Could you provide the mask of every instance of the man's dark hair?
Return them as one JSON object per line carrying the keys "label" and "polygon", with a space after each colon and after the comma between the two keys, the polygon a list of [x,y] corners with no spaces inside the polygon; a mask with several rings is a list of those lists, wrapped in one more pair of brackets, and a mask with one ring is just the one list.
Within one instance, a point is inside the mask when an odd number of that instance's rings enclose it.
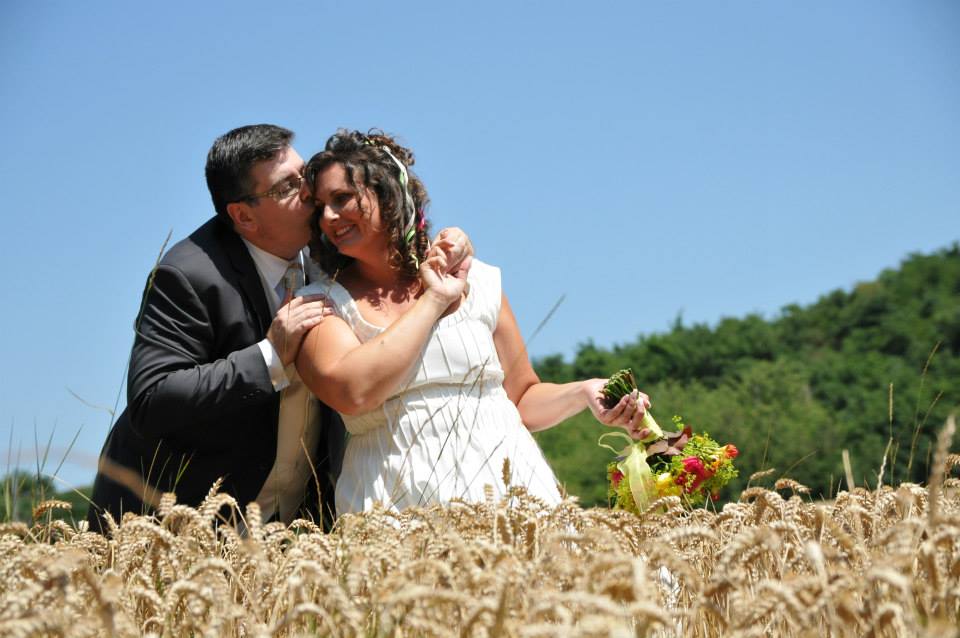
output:
{"label": "man's dark hair", "polygon": [[254,186],[249,174],[255,163],[273,158],[280,151],[290,146],[294,135],[290,130],[270,124],[258,124],[233,129],[215,140],[208,154],[205,171],[207,184],[218,216],[224,221],[231,222],[227,210],[227,204],[248,199]]}

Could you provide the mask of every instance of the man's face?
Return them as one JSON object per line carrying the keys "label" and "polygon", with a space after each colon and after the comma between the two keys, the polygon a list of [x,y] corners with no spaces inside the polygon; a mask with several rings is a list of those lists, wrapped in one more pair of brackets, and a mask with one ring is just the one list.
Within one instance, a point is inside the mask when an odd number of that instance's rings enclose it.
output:
{"label": "man's face", "polygon": [[256,163],[250,173],[253,183],[252,193],[271,193],[259,197],[252,203],[241,203],[240,219],[233,215],[238,232],[253,244],[272,254],[285,259],[292,259],[309,241],[311,234],[309,222],[314,210],[305,183],[297,191],[290,188],[302,174],[305,162],[293,148],[287,147],[279,152],[274,158]]}

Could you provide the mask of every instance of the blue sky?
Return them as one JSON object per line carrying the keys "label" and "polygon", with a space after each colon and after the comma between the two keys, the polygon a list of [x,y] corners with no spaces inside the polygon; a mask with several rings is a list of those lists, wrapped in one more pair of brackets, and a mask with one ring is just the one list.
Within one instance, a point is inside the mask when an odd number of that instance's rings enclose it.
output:
{"label": "blue sky", "polygon": [[825,292],[869,279],[913,252],[928,252],[960,239],[960,4],[951,0],[916,2],[435,2],[429,3],[89,2],[11,0],[0,7],[0,176],[4,192],[0,351],[8,372],[0,393],[0,460],[34,464],[35,432],[42,448],[53,432],[49,472],[78,431],[77,444],[58,475],[69,484],[89,483],[111,416],[80,401],[112,408],[119,397],[142,287],[168,231],[179,240],[213,214],[202,176],[206,151],[215,136],[243,123],[274,122],[294,129],[300,154],[309,157],[337,127],[381,128],[401,136],[417,153],[416,169],[432,194],[432,223],[467,228],[481,258],[503,268],[505,288],[527,336],[563,294],[566,300],[529,347],[533,355],[572,354],[584,340],[607,346],[666,329],[680,312],[687,324],[758,312],[770,318],[788,303],[809,303]]}

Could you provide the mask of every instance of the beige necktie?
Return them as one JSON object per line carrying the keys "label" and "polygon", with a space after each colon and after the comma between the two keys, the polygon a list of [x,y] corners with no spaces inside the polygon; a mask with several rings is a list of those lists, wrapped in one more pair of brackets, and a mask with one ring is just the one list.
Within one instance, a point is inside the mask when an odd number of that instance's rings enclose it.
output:
{"label": "beige necktie", "polygon": [[[316,461],[307,459],[304,449],[314,454],[319,434],[314,418],[315,410],[315,399],[300,379],[295,367],[292,363],[284,369],[291,384],[282,393],[278,423],[277,456],[273,467],[257,499],[265,517],[278,512],[279,519],[285,523],[291,522],[303,498],[305,485],[312,475],[311,464]],[[304,286],[304,274],[299,262],[290,264],[276,288],[278,304],[282,304],[289,291],[294,291]]]}
{"label": "beige necktie", "polygon": [[299,262],[296,261],[289,264],[283,276],[275,288],[278,300],[278,306],[283,303],[286,296],[289,291],[295,291],[304,286],[304,272]]}

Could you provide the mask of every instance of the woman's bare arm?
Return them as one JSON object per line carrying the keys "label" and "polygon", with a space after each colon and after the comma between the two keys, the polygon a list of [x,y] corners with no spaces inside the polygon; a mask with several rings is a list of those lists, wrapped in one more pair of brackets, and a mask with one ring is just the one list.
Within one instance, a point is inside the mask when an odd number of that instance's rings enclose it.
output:
{"label": "woman's bare arm", "polygon": [[650,404],[647,396],[641,393],[636,397],[627,394],[615,407],[608,409],[600,404],[600,392],[607,379],[595,379],[559,384],[541,382],[531,364],[514,315],[504,294],[493,340],[505,374],[504,387],[509,397],[517,407],[523,422],[530,431],[539,431],[551,427],[589,407],[597,419],[606,425],[623,427],[635,438],[643,438],[636,428]]}
{"label": "woman's bare arm", "polygon": [[416,361],[434,325],[449,304],[428,292],[419,298],[415,304],[380,335],[365,343],[361,343],[348,324],[338,317],[328,317],[307,334],[296,361],[297,370],[307,387],[322,401],[342,414],[361,414],[383,403],[394,391]]}

